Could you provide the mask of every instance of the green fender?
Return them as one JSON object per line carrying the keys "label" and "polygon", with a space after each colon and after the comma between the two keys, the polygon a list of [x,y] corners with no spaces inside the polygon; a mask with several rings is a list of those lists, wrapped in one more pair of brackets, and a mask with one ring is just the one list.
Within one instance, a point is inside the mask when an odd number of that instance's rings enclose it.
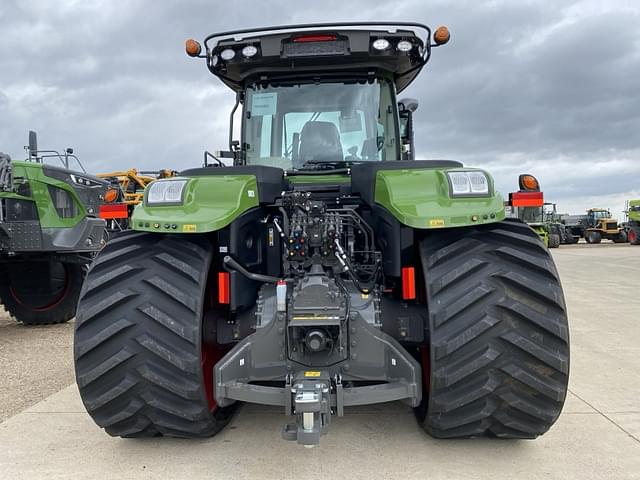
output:
{"label": "green fender", "polygon": [[176,233],[205,233],[221,229],[228,225],[243,213],[253,207],[257,207],[259,203],[256,179],[254,175],[231,175],[187,177],[174,177],[169,180],[187,179],[187,183],[184,188],[183,201],[181,205],[150,206],[143,202],[136,207],[132,216],[132,228],[140,231]]}
{"label": "green fender", "polygon": [[[382,170],[377,172],[375,188],[375,202],[386,208],[402,224],[418,229],[449,228],[496,222],[505,219],[504,203],[501,195],[494,190],[493,180],[489,174],[484,172],[489,180],[489,195],[481,196],[452,197],[446,173],[444,169],[408,169],[406,170]],[[455,168],[450,170],[462,171],[460,170],[478,171],[478,169]]]}
{"label": "green fender", "polygon": [[[492,178],[487,174],[489,181],[489,194],[484,196],[470,196],[455,198],[450,195],[446,169],[421,169],[383,170],[377,172],[375,183],[375,202],[384,207],[402,223],[413,228],[426,229],[459,227],[500,221],[505,218],[504,204],[501,195],[494,190]],[[250,174],[233,174],[225,175],[186,177],[175,177],[166,181],[187,180],[184,190],[182,203],[175,205],[150,206],[145,202],[135,208],[132,218],[132,228],[141,231],[176,233],[206,233],[224,228],[245,212],[259,205],[258,190],[255,176]],[[302,179],[291,176],[289,180],[298,183],[324,183],[349,182],[349,177],[328,175],[323,178],[306,177]]]}

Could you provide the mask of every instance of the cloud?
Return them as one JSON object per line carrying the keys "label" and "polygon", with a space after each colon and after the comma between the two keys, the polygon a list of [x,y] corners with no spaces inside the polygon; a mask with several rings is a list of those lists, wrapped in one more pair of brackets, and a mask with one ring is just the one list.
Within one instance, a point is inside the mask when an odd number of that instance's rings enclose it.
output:
{"label": "cloud", "polygon": [[246,27],[303,22],[373,20],[421,20],[450,26],[452,42],[434,50],[431,62],[421,75],[402,95],[420,99],[415,121],[417,150],[420,158],[456,158],[491,171],[504,194],[516,187],[517,175],[524,171],[539,176],[547,198],[580,211],[590,207],[589,201],[620,211],[621,195],[631,195],[638,190],[640,141],[640,89],[636,88],[640,72],[640,10],[635,2],[619,1],[505,2],[389,1],[385,2],[328,0],[321,3],[294,4],[283,0],[264,2],[239,1],[225,6],[212,1],[156,2],[140,0],[34,1],[3,0],[0,6],[3,40],[0,44],[0,149],[22,159],[28,129],[38,130],[42,148],[73,147],[91,171],[136,167],[140,169],[184,168],[201,164],[203,149],[213,150],[227,146],[229,112],[234,102],[234,94],[208,73],[203,62],[185,57],[182,44],[186,37],[204,38],[208,33]]}

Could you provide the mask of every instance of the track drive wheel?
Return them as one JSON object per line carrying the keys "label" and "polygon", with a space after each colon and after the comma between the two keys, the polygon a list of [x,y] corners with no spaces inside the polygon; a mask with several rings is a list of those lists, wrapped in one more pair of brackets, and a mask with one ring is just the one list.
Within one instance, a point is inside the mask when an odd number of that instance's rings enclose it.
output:
{"label": "track drive wheel", "polygon": [[559,234],[551,233],[553,234],[549,234],[548,247],[549,248],[559,248],[561,242]]}
{"label": "track drive wheel", "polygon": [[77,263],[64,263],[58,260],[45,258],[27,261],[11,262],[4,265],[0,274],[0,301],[8,312],[18,321],[26,325],[36,325],[53,324],[66,322],[73,318],[76,312],[76,308],[86,270],[86,264],[79,258]]}
{"label": "track drive wheel", "polygon": [[141,437],[162,435],[177,437],[209,437],[220,431],[230,419],[233,408],[218,408],[213,397],[213,367],[225,352],[203,342],[203,311],[208,272],[212,259],[212,247],[208,240],[191,236],[150,234],[128,231],[111,240],[100,253],[89,271],[80,299],[75,332],[74,355],[77,384],[85,407],[96,423],[112,436]]}
{"label": "track drive wheel", "polygon": [[569,336],[565,304],[558,274],[550,254],[537,234],[525,224],[517,221],[506,221],[481,227],[429,233],[419,242],[425,280],[430,322],[429,354],[423,360],[423,368],[426,372],[422,405],[416,409],[418,420],[431,435],[442,438],[489,436],[516,438],[534,438],[546,432],[559,416],[566,397],[569,371]]}

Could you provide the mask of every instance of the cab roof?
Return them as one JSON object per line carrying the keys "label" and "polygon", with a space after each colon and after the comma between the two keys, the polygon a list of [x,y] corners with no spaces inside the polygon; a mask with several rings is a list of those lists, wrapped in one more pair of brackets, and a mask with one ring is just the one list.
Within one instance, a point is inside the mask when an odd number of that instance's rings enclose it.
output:
{"label": "cab roof", "polygon": [[196,56],[206,58],[208,69],[234,91],[242,91],[246,85],[259,81],[270,82],[297,81],[307,79],[319,81],[324,77],[351,79],[380,76],[393,77],[398,93],[412,82],[429,59],[431,51],[431,30],[424,24],[408,22],[391,23],[365,22],[359,23],[304,24],[222,32],[210,35],[204,40],[205,52]]}

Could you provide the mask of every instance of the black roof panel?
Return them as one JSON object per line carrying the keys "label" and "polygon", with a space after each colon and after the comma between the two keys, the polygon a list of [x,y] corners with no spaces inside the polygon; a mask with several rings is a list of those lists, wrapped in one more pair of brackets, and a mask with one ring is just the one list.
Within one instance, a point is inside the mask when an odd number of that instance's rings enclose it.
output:
{"label": "black roof panel", "polygon": [[[205,56],[209,70],[235,91],[242,90],[246,84],[261,80],[299,79],[308,76],[334,76],[355,77],[365,75],[392,75],[398,92],[410,84],[429,59],[431,48],[431,31],[427,26],[417,23],[395,23],[366,22],[356,23],[312,24],[284,26],[223,32],[210,35],[205,39]],[[376,39],[387,39],[390,47],[383,51],[376,50],[371,46]],[[398,42],[408,40],[412,45],[410,52],[402,52],[397,49]],[[242,53],[242,49],[250,45],[256,48],[258,53],[247,59]],[[234,50],[233,59],[224,60],[220,54],[225,50]]]}

